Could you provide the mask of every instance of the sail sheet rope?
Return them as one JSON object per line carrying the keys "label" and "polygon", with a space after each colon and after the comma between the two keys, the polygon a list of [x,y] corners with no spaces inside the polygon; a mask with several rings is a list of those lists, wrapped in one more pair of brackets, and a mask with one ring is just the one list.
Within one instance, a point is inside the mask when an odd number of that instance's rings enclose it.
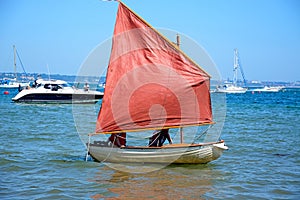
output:
{"label": "sail sheet rope", "polygon": [[195,138],[193,143],[191,144],[195,144],[195,140],[196,141],[206,134],[207,134],[208,130],[214,125],[212,124],[208,126],[200,135]]}

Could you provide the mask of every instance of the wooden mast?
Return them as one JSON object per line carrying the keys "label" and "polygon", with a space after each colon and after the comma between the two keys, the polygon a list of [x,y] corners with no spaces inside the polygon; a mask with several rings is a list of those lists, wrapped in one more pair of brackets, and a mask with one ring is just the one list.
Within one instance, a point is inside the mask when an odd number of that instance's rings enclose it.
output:
{"label": "wooden mast", "polygon": [[[184,128],[180,127],[180,142],[181,144],[184,143],[184,138],[183,129]],[[180,47],[180,36],[178,33],[176,36],[176,44],[178,47],[179,49]]]}

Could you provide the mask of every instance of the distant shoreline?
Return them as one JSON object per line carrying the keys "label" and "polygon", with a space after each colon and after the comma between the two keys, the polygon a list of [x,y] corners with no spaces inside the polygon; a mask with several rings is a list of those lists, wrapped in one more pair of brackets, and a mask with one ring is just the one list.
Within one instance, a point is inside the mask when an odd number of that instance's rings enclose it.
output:
{"label": "distant shoreline", "polygon": [[[88,82],[93,84],[94,83],[100,83],[105,82],[105,77],[89,76],[66,75],[60,74],[52,74],[51,73],[50,78],[56,80],[63,80],[69,82]],[[274,86],[283,86],[287,88],[300,88],[300,80],[296,81],[265,81],[251,80],[247,80],[246,87],[253,87]],[[33,80],[37,78],[39,76],[44,79],[48,79],[49,78],[48,74],[42,73],[17,73],[17,76],[19,80]],[[2,80],[5,78],[14,78],[15,74],[12,72],[0,72],[0,80]],[[218,85],[221,83],[212,80],[210,85],[214,86]],[[231,80],[222,80],[223,83]]]}

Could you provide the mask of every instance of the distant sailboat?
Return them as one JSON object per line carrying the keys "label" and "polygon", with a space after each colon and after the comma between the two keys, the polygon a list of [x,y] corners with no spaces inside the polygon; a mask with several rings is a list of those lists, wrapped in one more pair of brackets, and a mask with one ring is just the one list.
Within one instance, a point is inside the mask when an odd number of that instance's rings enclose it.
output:
{"label": "distant sailboat", "polygon": [[[238,86],[238,71],[240,68],[239,61],[238,50],[236,49],[234,49],[234,67],[233,69],[234,73],[233,77],[233,81],[232,83],[228,83],[221,86],[220,85],[216,88],[215,92],[222,93],[245,93],[247,90],[247,88],[242,87]],[[244,75],[242,71],[241,72],[243,77],[244,83],[245,83]]]}
{"label": "distant sailboat", "polygon": [[[88,152],[95,160],[116,163],[207,163],[220,157],[223,151],[228,149],[223,140],[200,143],[185,143],[183,135],[183,127],[209,126],[213,124],[210,91],[210,76],[186,55],[174,44],[167,39],[120,1],[119,4],[113,39],[110,59],[106,77],[106,82],[103,101],[98,117],[95,133],[89,134],[89,141],[87,145]],[[148,145],[126,145],[126,133],[135,134],[145,137],[145,142],[149,143],[145,131],[162,130],[180,130],[181,136],[179,141],[174,141],[167,145],[159,142],[154,137]],[[112,134],[109,141],[96,141],[98,135]],[[187,131],[184,134],[188,136],[193,133]],[[156,142],[161,145],[151,145]]]}
{"label": "distant sailboat", "polygon": [[0,88],[5,88],[7,89],[12,88],[16,88],[29,86],[29,82],[21,82],[17,80],[17,71],[16,67],[17,69],[16,63],[17,51],[15,45],[13,45],[14,59],[14,75],[15,77],[13,79],[9,78],[4,78],[2,81],[1,79]]}

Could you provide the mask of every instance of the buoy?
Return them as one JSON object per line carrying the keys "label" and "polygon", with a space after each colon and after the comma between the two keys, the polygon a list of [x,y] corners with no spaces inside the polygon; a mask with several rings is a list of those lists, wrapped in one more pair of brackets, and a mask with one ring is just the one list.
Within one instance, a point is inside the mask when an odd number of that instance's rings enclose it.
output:
{"label": "buoy", "polygon": [[4,94],[7,95],[10,93],[8,91],[4,91]]}

